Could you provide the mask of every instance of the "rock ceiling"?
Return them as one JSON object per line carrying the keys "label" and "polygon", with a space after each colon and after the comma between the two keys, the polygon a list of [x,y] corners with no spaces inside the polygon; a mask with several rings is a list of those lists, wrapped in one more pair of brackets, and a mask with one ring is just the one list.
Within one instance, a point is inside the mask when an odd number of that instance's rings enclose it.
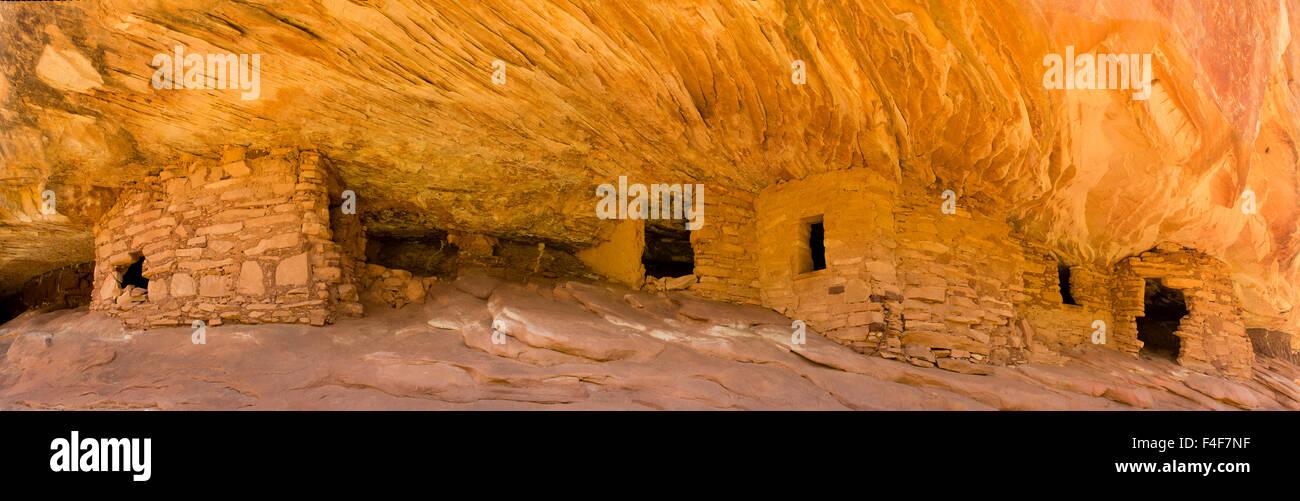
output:
{"label": "rock ceiling", "polygon": [[[695,181],[756,191],[775,182],[833,169],[867,168],[1004,211],[1025,231],[1046,240],[1067,259],[1105,263],[1169,240],[1202,249],[1230,263],[1249,307],[1287,312],[1299,297],[1297,131],[1300,108],[1300,1],[1053,0],[993,1],[803,1],[745,0],[622,2],[601,0],[371,1],[94,1],[0,4],[0,290],[52,267],[90,259],[90,227],[118,188],[190,155],[216,156],[223,144],[315,148],[333,160],[347,186],[358,193],[368,226],[377,233],[404,234],[444,228],[584,247],[600,232],[592,208],[594,186],[624,175],[655,182]],[[1070,47],[1081,53],[1151,53],[1155,72],[1151,98],[1135,101],[1127,91],[1058,91],[1043,87],[1043,57]],[[237,90],[154,90],[152,58],[179,45],[192,53],[260,54],[260,98],[242,101]],[[40,193],[47,188],[58,194],[60,216],[40,214]],[[1255,192],[1258,214],[1243,214],[1240,196],[1247,189]],[[807,84],[791,83],[791,63],[805,61]],[[505,85],[491,82],[496,59],[506,62]]]}

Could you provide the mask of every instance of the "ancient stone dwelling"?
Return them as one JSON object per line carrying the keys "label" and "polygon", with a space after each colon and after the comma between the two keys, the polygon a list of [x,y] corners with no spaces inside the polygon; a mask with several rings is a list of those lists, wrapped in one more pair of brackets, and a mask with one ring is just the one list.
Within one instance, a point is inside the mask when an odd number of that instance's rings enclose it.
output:
{"label": "ancient stone dwelling", "polygon": [[361,314],[355,281],[359,253],[332,240],[336,233],[358,232],[359,222],[337,213],[331,222],[331,195],[336,201],[341,193],[320,155],[285,148],[259,153],[230,148],[220,161],[197,160],[183,167],[168,168],[125,191],[95,229],[96,254],[92,308],[120,316],[129,327],[185,326],[197,319],[215,325],[232,320],[244,322],[293,322],[324,325],[343,315]]}
{"label": "ancient stone dwelling", "polygon": [[[691,235],[698,284],[691,286],[696,294],[735,302],[758,303],[800,320],[835,340],[863,351],[922,365],[972,371],[971,363],[1056,362],[1061,349],[1092,342],[1135,355],[1145,348],[1152,354],[1174,358],[1183,366],[1247,378],[1254,356],[1244,317],[1224,264],[1195,250],[1166,244],[1108,267],[1059,261],[1044,243],[1027,238],[1001,216],[975,202],[958,204],[950,215],[943,212],[941,194],[916,182],[901,183],[865,169],[831,172],[769,186],[752,198],[728,193],[705,202],[714,222]],[[1272,318],[1252,327],[1263,331],[1280,322]]]}
{"label": "ancient stone dwelling", "polygon": [[91,308],[117,315],[133,328],[187,325],[193,321],[254,323],[275,322],[321,325],[363,314],[362,297],[395,307],[421,301],[441,262],[412,270],[384,266],[437,256],[445,248],[459,248],[459,265],[591,276],[590,271],[635,287],[684,290],[705,298],[767,306],[861,352],[964,372],[980,372],[979,364],[1054,363],[1061,349],[1094,342],[1127,353],[1168,357],[1189,368],[1247,377],[1254,358],[1248,327],[1279,335],[1266,320],[1247,325],[1224,264],[1193,249],[1166,244],[1106,267],[1059,261],[1045,244],[1026,237],[1002,216],[975,201],[954,204],[946,213],[939,193],[916,182],[903,183],[866,169],[841,170],[776,184],[754,193],[714,188],[705,199],[707,223],[693,232],[653,221],[613,220],[605,242],[574,254],[484,236],[446,231],[438,244],[369,240],[358,216],[341,211],[342,190],[326,159],[312,152],[283,149],[265,151],[230,148],[220,161],[192,158],[187,165],[167,168],[124,192],[96,228],[96,257]]}

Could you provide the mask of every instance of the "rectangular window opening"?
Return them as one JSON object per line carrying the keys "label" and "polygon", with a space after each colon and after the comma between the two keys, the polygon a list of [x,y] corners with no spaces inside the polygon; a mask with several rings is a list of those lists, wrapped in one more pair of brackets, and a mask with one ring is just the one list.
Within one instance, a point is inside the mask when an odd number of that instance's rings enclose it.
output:
{"label": "rectangular window opening", "polygon": [[827,269],[825,250],[825,229],[822,215],[803,220],[800,233],[800,240],[799,273],[805,273]]}

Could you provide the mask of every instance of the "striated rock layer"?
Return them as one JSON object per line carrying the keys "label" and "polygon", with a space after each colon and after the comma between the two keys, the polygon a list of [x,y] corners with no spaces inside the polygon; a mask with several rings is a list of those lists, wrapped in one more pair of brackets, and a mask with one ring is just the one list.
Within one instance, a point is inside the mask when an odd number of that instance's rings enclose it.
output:
{"label": "striated rock layer", "polygon": [[1177,366],[1166,360],[1128,357],[1108,348],[1088,347],[1068,352],[1064,365],[982,366],[946,357],[936,358],[937,367],[924,368],[858,353],[809,330],[804,344],[792,344],[790,319],[761,308],[707,301],[682,293],[651,293],[577,281],[508,282],[469,274],[452,283],[433,286],[426,304],[381,312],[323,327],[278,324],[210,327],[202,333],[205,344],[194,344],[198,332],[180,327],[133,332],[111,317],[82,309],[26,314],[0,328],[0,409],[917,409],[921,410],[1206,409],[1300,409],[1300,368],[1278,358],[1258,357],[1250,379],[1234,382]]}

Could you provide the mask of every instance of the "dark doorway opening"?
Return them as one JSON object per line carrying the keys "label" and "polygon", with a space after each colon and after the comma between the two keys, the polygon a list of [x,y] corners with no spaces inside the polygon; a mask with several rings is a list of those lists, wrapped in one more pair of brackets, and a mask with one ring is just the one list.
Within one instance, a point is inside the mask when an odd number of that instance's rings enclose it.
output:
{"label": "dark doorway opening", "polygon": [[1180,340],[1176,333],[1183,317],[1189,314],[1182,291],[1166,287],[1157,279],[1145,279],[1144,316],[1137,318],[1138,339],[1144,343],[1141,353],[1150,356],[1176,360],[1180,350]]}
{"label": "dark doorway opening", "polygon": [[647,276],[662,278],[690,275],[694,273],[694,253],[690,239],[690,231],[687,227],[687,219],[657,219],[645,221],[645,245],[642,256],[642,262]]}
{"label": "dark doorway opening", "polygon": [[148,280],[142,274],[143,270],[144,258],[140,257],[125,269],[122,273],[121,285],[124,290],[128,286],[134,286],[146,290],[148,289]]}
{"label": "dark doorway opening", "polygon": [[1058,281],[1063,304],[1074,305],[1078,305],[1073,295],[1071,288],[1071,271],[1068,266],[1058,263],[1057,268]]}
{"label": "dark doorway opening", "polygon": [[808,231],[808,244],[810,252],[811,262],[811,271],[826,269],[825,246],[825,238],[824,223],[820,221],[810,223]]}
{"label": "dark doorway opening", "polygon": [[807,273],[826,269],[825,242],[825,230],[822,215],[802,219],[798,237],[797,274]]}

